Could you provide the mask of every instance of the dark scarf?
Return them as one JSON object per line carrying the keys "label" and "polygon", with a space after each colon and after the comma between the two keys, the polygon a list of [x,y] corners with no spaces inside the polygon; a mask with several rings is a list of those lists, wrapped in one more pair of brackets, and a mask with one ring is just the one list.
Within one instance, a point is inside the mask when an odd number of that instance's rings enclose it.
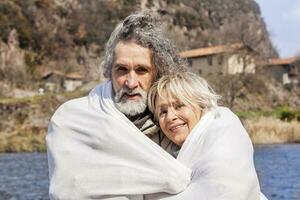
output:
{"label": "dark scarf", "polygon": [[181,148],[171,141],[162,133],[160,129],[154,122],[152,113],[147,109],[143,113],[137,116],[129,118],[137,128],[150,138],[152,140],[159,145],[168,152],[174,157],[176,158],[179,152],[180,149]]}
{"label": "dark scarf", "polygon": [[150,136],[158,133],[159,132],[159,128],[153,121],[153,116],[149,110],[147,108],[143,113],[133,117],[128,117],[138,129],[142,131],[145,135]]}

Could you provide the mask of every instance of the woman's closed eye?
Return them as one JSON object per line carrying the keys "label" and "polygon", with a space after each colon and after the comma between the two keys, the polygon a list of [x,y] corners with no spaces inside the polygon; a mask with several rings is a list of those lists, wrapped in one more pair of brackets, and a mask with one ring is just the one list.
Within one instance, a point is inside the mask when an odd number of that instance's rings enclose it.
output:
{"label": "woman's closed eye", "polygon": [[184,107],[186,105],[182,103],[177,103],[173,105],[174,109],[177,110],[178,110]]}
{"label": "woman's closed eye", "polygon": [[165,115],[166,113],[167,115],[167,109],[161,108],[159,112],[159,117],[161,117]]}

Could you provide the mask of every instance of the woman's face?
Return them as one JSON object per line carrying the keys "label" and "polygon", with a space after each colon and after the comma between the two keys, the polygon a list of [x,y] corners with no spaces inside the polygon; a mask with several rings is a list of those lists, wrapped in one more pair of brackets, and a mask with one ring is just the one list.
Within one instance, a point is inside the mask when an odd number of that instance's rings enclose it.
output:
{"label": "woman's face", "polygon": [[189,105],[185,105],[179,101],[175,99],[167,100],[157,97],[156,102],[157,107],[156,110],[156,116],[159,122],[159,124],[164,134],[172,141],[178,145],[181,146],[189,134],[200,119],[201,115],[201,110],[199,106],[193,107]]}

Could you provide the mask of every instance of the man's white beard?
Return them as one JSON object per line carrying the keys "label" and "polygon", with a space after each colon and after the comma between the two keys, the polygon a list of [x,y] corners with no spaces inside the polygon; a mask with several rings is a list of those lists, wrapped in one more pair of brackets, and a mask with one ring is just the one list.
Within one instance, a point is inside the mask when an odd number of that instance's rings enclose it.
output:
{"label": "man's white beard", "polygon": [[[122,88],[118,91],[117,91],[114,97],[114,100],[116,108],[121,112],[127,116],[135,116],[142,113],[146,110],[147,106],[147,93],[142,89],[136,88],[138,89],[131,90],[127,88]],[[125,97],[127,96],[123,94],[128,94],[130,95],[135,94],[139,94],[141,97],[141,99],[137,101],[135,100],[130,100]]]}

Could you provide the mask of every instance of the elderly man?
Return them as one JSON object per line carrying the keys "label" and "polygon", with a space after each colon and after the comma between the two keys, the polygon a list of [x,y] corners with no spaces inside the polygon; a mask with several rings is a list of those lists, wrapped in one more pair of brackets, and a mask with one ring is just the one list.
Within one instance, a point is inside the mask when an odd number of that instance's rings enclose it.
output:
{"label": "elderly man", "polygon": [[170,42],[163,37],[156,17],[149,13],[140,13],[129,16],[115,28],[106,46],[106,51],[103,63],[104,75],[111,80],[96,87],[88,96],[70,101],[62,105],[55,113],[51,119],[46,140],[47,142],[50,183],[49,193],[51,199],[143,199],[143,194],[162,192],[173,194],[183,191],[189,182],[191,171],[180,163],[149,139],[149,137],[159,143],[163,140],[157,136],[158,129],[152,121],[150,113],[147,108],[147,93],[153,82],[163,75],[175,72],[185,71],[185,65]]}
{"label": "elderly man", "polygon": [[157,26],[159,26],[157,17],[148,13],[129,15],[122,23],[118,25],[112,34],[107,44],[105,58],[103,64],[105,77],[110,78],[113,86],[114,98],[115,105],[118,110],[124,114],[145,134],[149,134],[158,132],[151,120],[147,106],[146,100],[148,91],[154,81],[164,75],[180,71],[185,71],[185,63],[178,55],[170,41],[163,37],[161,31]]}

